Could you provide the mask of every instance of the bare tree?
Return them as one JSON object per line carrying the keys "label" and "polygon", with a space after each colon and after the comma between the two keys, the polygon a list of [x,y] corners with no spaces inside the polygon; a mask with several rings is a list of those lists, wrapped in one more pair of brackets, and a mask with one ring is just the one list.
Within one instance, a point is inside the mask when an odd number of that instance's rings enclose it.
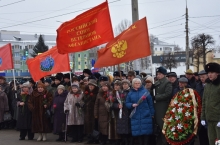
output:
{"label": "bare tree", "polygon": [[204,34],[199,34],[193,37],[191,41],[192,45],[195,46],[196,49],[201,49],[202,53],[203,62],[203,66],[205,69],[206,61],[206,56],[209,52],[213,51],[211,49],[215,42],[212,36],[207,34],[207,35],[203,33]]}
{"label": "bare tree", "polygon": [[[125,19],[123,20],[116,26],[114,30],[115,36],[119,35],[121,33],[125,30],[129,28],[131,26],[132,22],[129,20]],[[132,61],[128,62],[126,62],[125,65],[125,71],[129,72],[128,71],[129,69],[130,71],[129,66],[132,66]]]}
{"label": "bare tree", "polygon": [[168,53],[164,54],[166,53],[163,53],[161,63],[161,65],[170,70],[171,73],[172,68],[177,68],[177,60],[175,59],[175,55],[170,52],[171,53],[166,54]]}
{"label": "bare tree", "polygon": [[180,45],[176,45],[174,48],[174,51],[181,51],[182,49],[178,46]]}

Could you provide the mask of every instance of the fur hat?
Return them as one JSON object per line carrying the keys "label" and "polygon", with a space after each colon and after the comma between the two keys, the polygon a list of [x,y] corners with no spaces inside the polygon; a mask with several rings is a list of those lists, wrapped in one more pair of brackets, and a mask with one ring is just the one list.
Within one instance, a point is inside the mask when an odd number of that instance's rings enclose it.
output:
{"label": "fur hat", "polygon": [[62,85],[60,85],[56,88],[59,89],[65,90],[65,87]]}
{"label": "fur hat", "polygon": [[110,82],[106,81],[104,81],[102,85],[103,86],[107,86],[110,90],[111,86]]}
{"label": "fur hat", "polygon": [[55,78],[55,80],[57,80],[61,81],[62,79],[63,78],[59,75],[56,75]]}
{"label": "fur hat", "polygon": [[120,75],[121,74],[117,71],[116,70],[113,74],[114,77],[117,76],[119,77]]}
{"label": "fur hat", "polygon": [[118,79],[114,81],[114,86],[115,84],[121,86],[121,81]]}
{"label": "fur hat", "polygon": [[50,84],[51,84],[51,80],[52,79],[49,78],[45,79],[45,84],[46,82]]}
{"label": "fur hat", "polygon": [[89,74],[87,75],[92,75],[92,73],[90,69],[85,69],[84,68],[83,73]]}
{"label": "fur hat", "polygon": [[136,72],[134,71],[129,71],[128,74],[128,76],[136,76]]}
{"label": "fur hat", "polygon": [[182,77],[178,80],[179,82],[188,83],[188,79],[184,77]]}
{"label": "fur hat", "polygon": [[[96,72],[92,74],[94,75],[93,76],[98,80],[100,78],[101,74],[97,72]],[[89,79],[90,79],[90,78],[89,77]]]}
{"label": "fur hat", "polygon": [[92,79],[97,80],[97,79],[94,75],[90,75],[88,78],[88,80]]}
{"label": "fur hat", "polygon": [[83,81],[88,81],[88,77],[84,77]]}
{"label": "fur hat", "polygon": [[156,69],[156,73],[159,72],[165,75],[167,74],[167,70],[163,67],[162,66]]}
{"label": "fur hat", "polygon": [[79,84],[77,83],[73,83],[71,86],[72,88],[75,87],[79,89]]}
{"label": "fur hat", "polygon": [[213,72],[220,73],[220,65],[218,63],[212,62],[207,64],[206,63],[205,70],[208,74],[208,72]]}
{"label": "fur hat", "polygon": [[64,74],[64,78],[63,76],[64,80],[65,78],[70,79],[70,73]]}
{"label": "fur hat", "polygon": [[37,87],[43,87],[44,89],[45,85],[43,83],[39,82],[37,83]]}
{"label": "fur hat", "polygon": [[90,79],[88,85],[92,85],[97,87],[97,81],[93,79]]}
{"label": "fur hat", "polygon": [[99,79],[99,81],[109,81],[107,76],[101,76]]}
{"label": "fur hat", "polygon": [[129,80],[125,79],[126,80],[122,80],[121,84],[122,82],[122,86],[125,82],[126,83],[130,86],[131,84]]}
{"label": "fur hat", "polygon": [[145,81],[146,83],[149,82],[153,83],[153,78],[150,76],[146,78]]}

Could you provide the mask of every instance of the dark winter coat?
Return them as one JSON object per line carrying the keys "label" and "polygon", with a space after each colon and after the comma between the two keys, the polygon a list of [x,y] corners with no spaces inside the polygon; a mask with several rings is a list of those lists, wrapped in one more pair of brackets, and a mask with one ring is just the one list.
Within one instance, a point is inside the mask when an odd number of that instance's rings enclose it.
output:
{"label": "dark winter coat", "polygon": [[204,86],[202,82],[200,81],[201,82],[197,83],[196,88],[196,90],[199,94],[202,100],[202,98],[204,90]]}
{"label": "dark winter coat", "polygon": [[[173,83],[172,84],[172,94],[176,94],[174,92],[174,89],[178,87],[179,85],[178,79],[175,79],[177,80]],[[173,98],[173,95],[172,96]]]}
{"label": "dark winter coat", "polygon": [[53,107],[52,105],[54,112],[54,120],[53,124],[54,126],[53,131],[54,133],[58,133],[62,132],[65,128],[66,122],[66,115],[63,110],[64,106],[64,103],[66,99],[68,93],[69,92],[65,90],[62,94],[58,94],[58,92],[55,92],[55,94],[53,100]]}
{"label": "dark winter coat", "polygon": [[186,88],[191,88],[188,84],[186,87],[181,89],[178,85],[176,88],[175,87],[172,95],[172,97],[177,93],[181,91]]}
{"label": "dark winter coat", "polygon": [[157,124],[159,125],[160,129],[162,129],[163,125],[163,120],[161,119],[163,119],[168,108],[168,106],[172,97],[172,84],[168,81],[169,80],[165,77],[160,80],[158,80],[155,84],[155,102],[156,100],[155,107],[155,119]]}
{"label": "dark winter coat", "polygon": [[98,117],[99,131],[104,135],[108,135],[108,127],[110,116],[109,118],[109,113],[105,105],[107,94],[106,96],[106,92],[103,92],[100,88],[100,90],[97,97],[95,104],[94,111],[94,115],[97,119]]}
{"label": "dark winter coat", "polygon": [[213,81],[209,80],[205,86],[205,87],[202,99],[202,111],[201,120],[211,121],[216,122],[220,122],[220,89],[220,76],[219,76]]}
{"label": "dark winter coat", "polygon": [[96,99],[98,94],[99,88],[97,87],[94,88],[94,90],[90,91],[88,85],[85,89],[83,96],[84,106],[83,111],[84,109],[84,133],[87,134],[91,134],[93,131],[95,126],[94,109]]}
{"label": "dark winter coat", "polygon": [[[17,113],[18,117],[17,122],[16,126],[17,124],[17,129],[31,129],[32,125],[32,114],[29,108],[28,107],[28,100],[30,97],[29,93],[28,95],[25,95],[27,96],[23,98],[21,94],[18,94],[17,99],[17,106],[18,112],[17,110],[18,114]],[[20,106],[20,103],[23,102],[26,104],[24,106]]]}
{"label": "dark winter coat", "polygon": [[196,89],[196,85],[197,83],[195,77],[192,77],[189,81],[188,79],[188,84],[192,89]]}
{"label": "dark winter coat", "polygon": [[[48,118],[45,114],[45,113],[51,106],[53,98],[51,94],[46,90],[45,90],[42,92],[38,92],[38,91],[36,88],[32,93],[28,101],[28,106],[32,113],[32,132],[35,133],[49,133],[51,132],[50,123],[50,118]],[[47,108],[44,108],[44,101],[46,101]],[[43,97],[46,96],[46,98]]]}
{"label": "dark winter coat", "polygon": [[[117,117],[116,123],[117,121],[116,129],[118,134],[130,134],[131,132],[131,122],[129,116],[131,111],[127,108],[125,102],[128,94],[130,90],[130,89],[126,90],[125,90],[121,92],[120,97],[122,98],[121,100],[123,103],[122,114],[122,118],[119,118],[117,115],[116,119]],[[119,108],[119,106],[118,108],[119,103],[117,99],[116,100],[114,104],[114,108],[117,112],[118,115],[120,110]]]}
{"label": "dark winter coat", "polygon": [[137,90],[133,89],[131,89],[127,96],[126,101],[126,107],[133,110],[134,109],[132,106],[132,105],[137,103],[138,101],[146,91],[149,94],[147,95],[145,100],[143,100],[143,102],[136,107],[136,111],[132,117],[131,120],[131,126],[132,136],[148,135],[153,133],[153,125],[152,118],[154,115],[154,111],[152,98],[148,90],[146,90],[143,86]]}
{"label": "dark winter coat", "polygon": [[0,91],[0,123],[3,122],[4,114],[5,111],[9,111],[8,100],[6,93],[2,91]]}

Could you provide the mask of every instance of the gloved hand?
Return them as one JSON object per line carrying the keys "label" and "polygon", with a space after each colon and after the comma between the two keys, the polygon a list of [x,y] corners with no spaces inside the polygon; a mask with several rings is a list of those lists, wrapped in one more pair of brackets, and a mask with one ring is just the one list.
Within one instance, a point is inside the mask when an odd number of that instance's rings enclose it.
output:
{"label": "gloved hand", "polygon": [[205,120],[201,120],[201,123],[204,127],[206,124]]}
{"label": "gloved hand", "polygon": [[65,114],[69,114],[69,110],[65,110],[65,112],[64,110]]}
{"label": "gloved hand", "polygon": [[217,127],[220,127],[220,122],[218,122],[217,125]]}
{"label": "gloved hand", "polygon": [[76,108],[77,107],[81,107],[79,103],[75,103]]}

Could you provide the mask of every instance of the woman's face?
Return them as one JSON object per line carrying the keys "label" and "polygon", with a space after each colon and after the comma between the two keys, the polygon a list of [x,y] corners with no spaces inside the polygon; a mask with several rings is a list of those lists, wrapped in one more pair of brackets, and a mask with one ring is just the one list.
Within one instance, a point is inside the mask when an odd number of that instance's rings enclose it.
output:
{"label": "woman's face", "polygon": [[24,87],[22,88],[23,92],[28,92],[29,90],[29,88],[28,87]]}
{"label": "woman's face", "polygon": [[62,94],[64,90],[62,89],[58,89],[58,94]]}
{"label": "woman's face", "polygon": [[124,90],[127,90],[129,87],[130,86],[126,83],[122,83],[124,84],[122,86]]}
{"label": "woman's face", "polygon": [[78,88],[76,87],[72,87],[72,91],[75,93],[78,92]]}
{"label": "woman's face", "polygon": [[107,86],[105,85],[103,85],[102,88],[103,91],[108,91],[109,90]]}
{"label": "woman's face", "polygon": [[120,90],[120,85],[116,84],[115,83],[114,88],[116,91]]}
{"label": "woman's face", "polygon": [[152,87],[152,83],[150,82],[146,82],[145,88],[148,89],[150,89]]}
{"label": "woman's face", "polygon": [[94,90],[95,86],[91,85],[89,85],[89,89],[90,91]]}
{"label": "woman's face", "polygon": [[38,92],[43,92],[45,90],[43,89],[45,88],[41,87],[36,88],[38,89]]}
{"label": "woman's face", "polygon": [[87,80],[83,80],[84,84],[87,85],[88,85],[88,81]]}
{"label": "woman's face", "polygon": [[133,88],[136,89],[140,88],[141,84],[141,82],[137,81],[135,81],[133,85]]}

